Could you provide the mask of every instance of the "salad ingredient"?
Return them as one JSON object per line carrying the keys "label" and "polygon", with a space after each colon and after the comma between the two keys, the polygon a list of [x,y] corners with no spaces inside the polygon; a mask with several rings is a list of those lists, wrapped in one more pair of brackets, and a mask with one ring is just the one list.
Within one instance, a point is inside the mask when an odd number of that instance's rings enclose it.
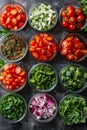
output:
{"label": "salad ingredient", "polygon": [[0,58],[0,68],[4,65],[4,61]]}
{"label": "salad ingredient", "polygon": [[36,119],[41,120],[45,120],[50,118],[53,117],[56,110],[56,104],[54,100],[50,95],[46,94],[38,94],[36,95],[32,98],[30,102],[29,107],[31,113]]}
{"label": "salad ingredient", "polygon": [[18,58],[18,60],[24,56],[26,51],[26,43],[23,38],[14,34],[8,34],[1,42],[1,50],[2,56],[3,56],[8,60],[12,60],[10,61],[14,60],[17,60]]}
{"label": "salad ingredient", "polygon": [[35,88],[38,90],[48,90],[52,88],[52,87],[56,85],[57,79],[55,70],[49,65],[47,64],[38,64],[32,69],[31,69],[29,77],[29,79],[28,79],[30,84]]}
{"label": "salad ingredient", "polygon": [[47,4],[42,3],[37,5],[32,9],[30,10],[29,17],[29,21],[32,27],[37,30],[42,31],[46,31],[52,28],[53,26],[54,28],[55,23],[56,25],[57,19],[57,13],[54,9],[53,10],[51,5],[47,5]]}
{"label": "salad ingredient", "polygon": [[4,29],[2,30],[0,30],[0,34],[3,35],[8,34],[8,31]]}
{"label": "salad ingredient", "polygon": [[[60,11],[61,14],[60,15],[61,18],[60,21],[63,27],[71,31],[76,31],[80,30],[83,26],[85,22],[86,17],[85,16],[83,13],[82,9],[81,8],[81,7],[67,6],[61,11],[63,12]],[[67,22],[66,20],[67,17]]]}
{"label": "salad ingredient", "polygon": [[60,73],[60,78],[62,85],[63,83],[64,89],[65,87],[68,91],[73,92],[81,90],[84,86],[87,80],[87,73],[81,66],[75,65],[70,65],[68,66],[63,68]]}
{"label": "salad ingredient", "polygon": [[82,37],[78,37],[80,36],[73,34],[75,35],[72,34],[70,34],[66,36],[62,41],[60,45],[60,53],[68,59],[68,60],[77,61],[79,60],[87,54],[86,44],[85,44],[81,38]]}
{"label": "salad ingredient", "polygon": [[86,98],[81,97],[83,96],[75,95],[69,95],[65,97],[60,103],[59,110],[60,108],[60,113],[62,120],[63,123],[66,124],[71,125],[72,124],[85,123],[86,121],[87,107],[87,103],[85,99]]}
{"label": "salad ingredient", "polygon": [[[17,30],[23,27],[26,21],[26,14],[24,10],[21,6],[17,5],[7,5],[4,7],[2,8],[5,8],[3,12],[2,10],[2,13],[0,15],[0,24],[6,29],[13,30]],[[21,25],[20,27],[20,23],[22,23]]]}
{"label": "salad ingredient", "polygon": [[26,80],[26,73],[24,69],[16,64],[12,63],[8,63],[10,64],[5,65],[2,69],[0,73],[0,81],[2,86],[7,90],[12,91],[10,90],[15,90],[21,87],[25,84]]}
{"label": "salad ingredient", "polygon": [[25,112],[26,108],[24,100],[21,98],[23,97],[21,97],[17,94],[8,94],[10,95],[6,95],[1,99],[0,104],[0,114],[4,117],[9,120],[16,121],[23,117],[23,116]]}
{"label": "salad ingredient", "polygon": [[58,50],[58,48],[57,44],[55,40],[51,35],[45,33],[42,33],[35,35],[32,39],[29,44],[29,50],[32,54],[34,58],[39,60],[40,61],[49,61],[53,59],[56,55]]}

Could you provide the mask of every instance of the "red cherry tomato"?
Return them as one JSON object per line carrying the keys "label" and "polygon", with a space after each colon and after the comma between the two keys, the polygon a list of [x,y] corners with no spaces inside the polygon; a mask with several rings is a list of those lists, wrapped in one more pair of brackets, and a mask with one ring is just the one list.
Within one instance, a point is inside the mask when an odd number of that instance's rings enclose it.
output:
{"label": "red cherry tomato", "polygon": [[67,9],[67,16],[70,17],[74,16],[75,14],[75,10],[73,6],[68,6]]}
{"label": "red cherry tomato", "polygon": [[69,29],[72,31],[74,31],[76,27],[75,26],[74,24],[70,24]]}
{"label": "red cherry tomato", "polygon": [[77,18],[78,22],[84,22],[85,20],[85,16],[83,15],[79,15]]}
{"label": "red cherry tomato", "polygon": [[62,21],[62,25],[63,27],[68,28],[69,24],[68,22],[64,21]]}
{"label": "red cherry tomato", "polygon": [[77,22],[77,18],[75,17],[70,17],[69,20],[70,25],[71,24],[75,24]]}
{"label": "red cherry tomato", "polygon": [[75,13],[77,16],[82,15],[82,11],[83,12],[81,8],[79,7],[75,9]]}

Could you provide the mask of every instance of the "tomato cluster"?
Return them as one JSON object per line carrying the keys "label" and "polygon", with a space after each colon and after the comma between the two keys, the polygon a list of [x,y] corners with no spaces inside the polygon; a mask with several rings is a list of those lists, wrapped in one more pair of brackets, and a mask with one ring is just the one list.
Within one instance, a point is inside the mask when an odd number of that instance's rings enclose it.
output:
{"label": "tomato cluster", "polygon": [[84,24],[85,20],[85,15],[83,13],[82,9],[80,7],[68,6],[62,10],[61,15],[61,23],[63,27],[71,31],[76,31],[81,29]]}
{"label": "tomato cluster", "polygon": [[4,28],[12,30],[17,30],[23,27],[26,21],[26,15],[22,7],[18,5],[13,5],[15,6],[11,5],[6,5],[5,9],[0,15],[0,23]]}
{"label": "tomato cluster", "polygon": [[35,59],[38,59],[40,61],[50,61],[51,60],[56,56],[58,48],[57,44],[55,40],[51,35],[45,33],[42,33],[35,35],[31,41],[30,40],[29,47],[29,51],[31,52]]}
{"label": "tomato cluster", "polygon": [[24,86],[24,84],[26,80],[26,71],[25,73],[24,69],[17,65],[13,63],[14,64],[10,63],[12,64],[5,65],[3,70],[0,75],[0,80],[3,86],[6,87],[7,90],[14,90],[20,88],[23,84]]}
{"label": "tomato cluster", "polygon": [[61,42],[60,47],[60,53],[68,59],[68,60],[77,61],[81,58],[86,54],[87,54],[87,51],[85,43],[81,41],[79,37],[71,35],[67,37]]}

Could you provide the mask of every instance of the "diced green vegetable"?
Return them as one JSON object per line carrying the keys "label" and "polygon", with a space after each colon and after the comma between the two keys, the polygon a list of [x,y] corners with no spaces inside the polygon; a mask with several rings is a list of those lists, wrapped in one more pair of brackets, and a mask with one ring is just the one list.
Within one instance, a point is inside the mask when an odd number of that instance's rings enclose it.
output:
{"label": "diced green vegetable", "polygon": [[26,107],[25,104],[24,100],[19,96],[16,94],[9,94],[11,95],[7,95],[3,97],[0,103],[0,114],[7,119],[11,120],[15,120],[15,121],[21,118],[25,112]]}
{"label": "diced green vegetable", "polygon": [[56,82],[57,78],[56,80],[56,75],[54,69],[51,67],[45,64],[40,64],[42,65],[38,65],[36,66],[31,70],[29,79],[28,79],[31,85],[37,89],[42,90],[47,90],[54,86]]}
{"label": "diced green vegetable", "polygon": [[43,30],[44,31],[48,30],[54,26],[57,20],[57,15],[56,11],[52,9],[51,5],[47,5],[43,3],[41,3],[41,4],[34,7],[30,12],[29,17],[30,23],[35,29],[39,30]]}
{"label": "diced green vegetable", "polygon": [[74,95],[70,95],[68,96],[63,100],[62,101],[60,104],[59,109],[60,107],[60,113],[62,120],[63,123],[66,124],[71,125],[72,124],[85,123],[86,121],[87,107],[87,103],[85,99],[83,97]]}
{"label": "diced green vegetable", "polygon": [[85,84],[87,80],[87,72],[85,72],[85,71],[82,67],[74,65],[69,65],[71,66],[66,67],[61,70],[60,75],[61,82],[65,88],[66,89],[71,92],[77,91],[81,89]]}

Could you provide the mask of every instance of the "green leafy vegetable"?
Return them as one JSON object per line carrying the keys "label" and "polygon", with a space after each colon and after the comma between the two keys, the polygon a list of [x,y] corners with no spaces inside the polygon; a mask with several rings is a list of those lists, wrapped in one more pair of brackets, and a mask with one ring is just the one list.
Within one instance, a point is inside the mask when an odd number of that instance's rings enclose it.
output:
{"label": "green leafy vegetable", "polygon": [[7,95],[3,97],[0,103],[0,111],[1,115],[7,119],[12,120],[17,120],[21,118],[25,112],[25,108],[26,110],[25,106],[26,108],[24,100],[19,96],[16,94],[9,94],[11,95]]}
{"label": "green leafy vegetable", "polygon": [[74,65],[70,65],[70,66],[63,68],[60,73],[60,78],[61,82],[65,88],[66,89],[71,92],[77,91],[81,89],[81,87],[82,89],[85,84],[87,80],[87,73],[82,67]]}
{"label": "green leafy vegetable", "polygon": [[[82,8],[83,12],[87,17],[87,0],[81,0]],[[82,30],[83,32],[87,32],[87,24]]]}
{"label": "green leafy vegetable", "polygon": [[47,90],[54,86],[56,82],[56,76],[55,72],[53,68],[45,64],[40,64],[42,65],[38,65],[34,68],[32,69],[34,70],[31,70],[29,81],[33,87],[37,88],[35,89],[43,90]]}
{"label": "green leafy vegetable", "polygon": [[0,68],[4,65],[4,61],[0,58]]}
{"label": "green leafy vegetable", "polygon": [[0,30],[0,34],[3,35],[7,34],[9,32],[7,30],[3,29],[4,30]]}
{"label": "green leafy vegetable", "polygon": [[67,96],[63,101],[62,99],[62,103],[61,101],[59,108],[60,106],[60,113],[62,120],[63,123],[66,124],[70,124],[68,125],[72,124],[85,123],[86,121],[87,107],[87,103],[85,99],[83,97],[75,95],[71,95]]}

